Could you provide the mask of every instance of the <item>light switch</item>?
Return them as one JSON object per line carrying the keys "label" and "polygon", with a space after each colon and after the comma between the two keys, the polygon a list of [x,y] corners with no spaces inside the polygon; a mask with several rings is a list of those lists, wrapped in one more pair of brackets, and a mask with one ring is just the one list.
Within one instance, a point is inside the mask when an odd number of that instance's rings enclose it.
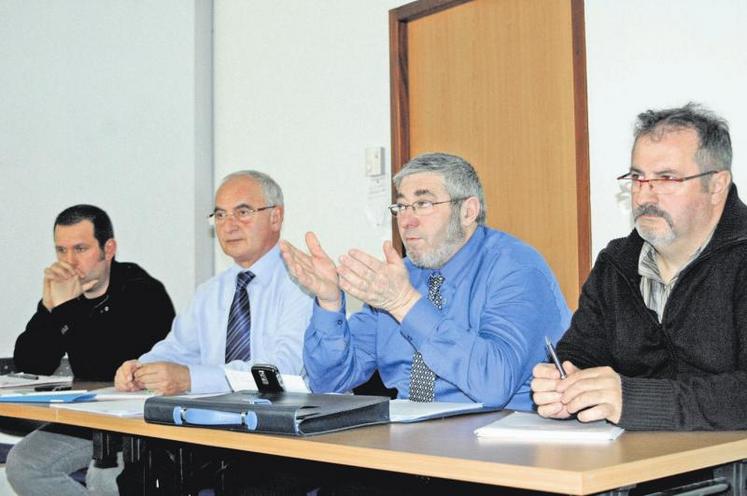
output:
{"label": "light switch", "polygon": [[365,150],[365,176],[370,177],[380,176],[384,174],[384,147],[367,147]]}

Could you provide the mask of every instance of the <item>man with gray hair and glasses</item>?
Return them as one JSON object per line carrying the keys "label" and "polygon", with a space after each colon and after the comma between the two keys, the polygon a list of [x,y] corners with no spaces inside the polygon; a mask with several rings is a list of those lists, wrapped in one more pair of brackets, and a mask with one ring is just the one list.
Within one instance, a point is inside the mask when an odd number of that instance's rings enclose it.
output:
{"label": "man with gray hair and glasses", "polygon": [[231,391],[223,371],[225,367],[246,370],[255,362],[275,364],[284,374],[300,374],[303,366],[301,357],[303,334],[311,313],[311,298],[303,293],[290,278],[277,247],[284,214],[283,196],[280,187],[271,177],[258,171],[249,170],[233,173],[224,179],[216,194],[214,211],[210,216],[222,249],[235,262],[229,268],[201,285],[186,310],[176,316],[169,335],[138,359],[124,362],[116,373],[115,384],[118,389],[126,391],[145,389],[164,394],[220,392]]}
{"label": "man with gray hair and glasses", "polygon": [[630,191],[635,228],[627,237],[611,241],[599,255],[582,292],[579,307],[557,349],[567,376],[564,380],[553,365],[541,364],[534,368],[533,398],[542,416],[564,419],[574,414],[583,422],[604,419],[630,430],[688,430],[747,429],[747,208],[740,200],[731,179],[731,141],[726,121],[692,102],[685,107],[645,112],[638,116],[629,171],[617,179]]}
{"label": "man with gray hair and glasses", "polygon": [[[279,252],[278,241],[284,217],[284,202],[281,188],[269,175],[253,170],[245,170],[228,175],[217,190],[213,212],[209,216],[222,249],[234,262],[230,267],[199,286],[187,308],[175,317],[170,333],[139,358],[124,362],[116,372],[115,386],[122,391],[148,390],[163,394],[228,392],[230,387],[224,369],[249,370],[253,363],[275,364],[281,373],[299,375],[302,371],[302,346],[304,331],[310,318],[312,301],[290,278]],[[195,448],[185,459],[192,459],[190,484],[203,482],[212,488],[224,471],[219,462],[220,454],[205,448]],[[297,483],[291,476],[280,476],[265,467],[263,461],[258,459],[244,481],[254,487],[257,493],[279,493],[287,485]],[[150,450],[152,470],[158,476],[158,486],[165,495],[178,490],[170,485],[182,468],[174,466],[169,445]],[[125,470],[118,480],[121,494],[143,494],[142,471],[136,465]],[[231,467],[232,478],[237,471]]]}
{"label": "man with gray hair and glasses", "polygon": [[[291,273],[316,299],[312,319],[305,336],[304,359],[312,390],[319,392],[345,392],[367,381],[377,369],[386,387],[397,389],[399,397],[419,401],[480,402],[490,406],[531,410],[529,383],[532,366],[544,357],[544,336],[557,340],[567,327],[570,315],[555,277],[541,256],[531,247],[512,236],[485,226],[486,211],[482,188],[474,168],[460,157],[434,152],[413,158],[394,178],[398,202],[390,206],[408,255],[403,260],[389,241],[385,241],[383,261],[354,248],[341,257],[338,266],[325,254],[313,232],[306,235],[308,254],[282,240],[281,250]],[[345,319],[345,292],[366,303],[363,310]]]}

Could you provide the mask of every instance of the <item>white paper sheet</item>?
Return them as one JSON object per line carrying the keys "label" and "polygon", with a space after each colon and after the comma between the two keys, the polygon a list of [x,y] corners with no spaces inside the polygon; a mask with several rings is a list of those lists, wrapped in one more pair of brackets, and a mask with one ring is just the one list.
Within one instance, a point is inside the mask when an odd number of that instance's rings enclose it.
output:
{"label": "white paper sheet", "polygon": [[[226,377],[233,391],[249,390],[250,391],[257,391],[258,389],[251,372],[226,369],[225,372]],[[301,376],[297,375],[281,374],[285,390],[289,392],[309,393],[311,392]]]}
{"label": "white paper sheet", "polygon": [[624,429],[603,421],[583,423],[574,419],[566,420],[557,420],[544,418],[535,413],[513,412],[507,416],[475,430],[475,434],[480,437],[528,441],[558,441],[571,442],[610,441],[615,439],[623,433]]}

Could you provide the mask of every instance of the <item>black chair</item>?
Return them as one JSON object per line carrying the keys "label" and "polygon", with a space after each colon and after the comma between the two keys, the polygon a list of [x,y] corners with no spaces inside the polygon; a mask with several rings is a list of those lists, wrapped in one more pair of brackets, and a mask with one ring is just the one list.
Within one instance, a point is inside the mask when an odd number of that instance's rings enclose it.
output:
{"label": "black chair", "polygon": [[353,389],[354,394],[359,395],[369,395],[389,397],[391,399],[396,399],[398,395],[398,390],[395,388],[387,388],[384,384],[377,369],[368,380],[368,381]]}

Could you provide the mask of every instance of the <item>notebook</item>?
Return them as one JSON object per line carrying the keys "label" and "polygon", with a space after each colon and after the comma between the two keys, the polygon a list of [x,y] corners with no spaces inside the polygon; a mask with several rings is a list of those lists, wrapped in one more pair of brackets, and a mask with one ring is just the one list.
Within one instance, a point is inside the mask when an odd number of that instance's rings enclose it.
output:
{"label": "notebook", "polygon": [[509,440],[544,441],[583,442],[590,441],[613,441],[623,433],[624,429],[604,421],[589,422],[584,423],[574,419],[566,420],[557,420],[544,418],[535,413],[514,412],[474,431],[478,437],[507,439]]}

